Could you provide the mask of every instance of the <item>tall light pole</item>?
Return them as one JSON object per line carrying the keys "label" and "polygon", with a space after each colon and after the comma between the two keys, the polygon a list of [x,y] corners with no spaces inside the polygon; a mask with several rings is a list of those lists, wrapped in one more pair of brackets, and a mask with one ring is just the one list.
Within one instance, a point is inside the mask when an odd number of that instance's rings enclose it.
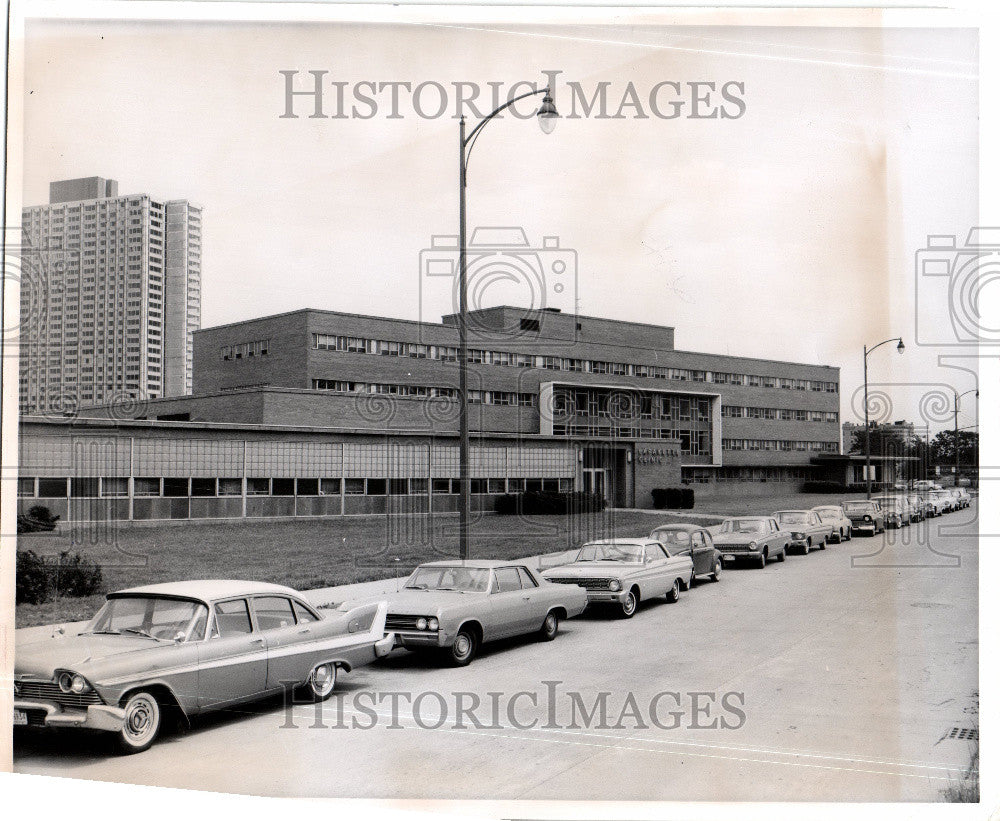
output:
{"label": "tall light pole", "polygon": [[959,400],[966,395],[974,392],[977,398],[979,394],[978,389],[973,388],[960,394],[956,392],[954,398],[954,437],[955,459],[955,487],[959,487],[960,463],[959,434],[958,418],[959,406]]}
{"label": "tall light pole", "polygon": [[460,492],[459,527],[459,549],[460,559],[465,560],[469,558],[469,523],[471,516],[470,457],[470,443],[468,413],[468,332],[466,218],[466,195],[468,162],[476,139],[485,125],[502,112],[518,101],[539,94],[544,95],[541,105],[536,113],[539,125],[544,133],[550,134],[554,129],[558,115],[547,87],[517,96],[497,108],[477,124],[466,137],[465,116],[460,117],[459,130],[459,378],[459,416],[460,438],[459,470]]}
{"label": "tall light pole", "polygon": [[866,489],[866,498],[871,499],[871,465],[870,442],[868,391],[868,376],[867,359],[869,354],[880,346],[894,341],[898,342],[897,350],[901,355],[906,349],[901,337],[887,339],[871,347],[864,346],[864,404],[865,426],[865,467]]}

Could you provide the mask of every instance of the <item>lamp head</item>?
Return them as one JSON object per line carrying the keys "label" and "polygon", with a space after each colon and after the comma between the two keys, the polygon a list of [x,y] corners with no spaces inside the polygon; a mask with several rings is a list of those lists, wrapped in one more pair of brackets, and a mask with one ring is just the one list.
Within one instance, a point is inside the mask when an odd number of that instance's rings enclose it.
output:
{"label": "lamp head", "polygon": [[552,133],[556,125],[556,121],[559,117],[551,96],[547,92],[544,97],[541,105],[537,112],[538,122],[541,129],[544,133],[548,134]]}
{"label": "lamp head", "polygon": [[898,343],[897,348],[898,353],[902,354],[905,350],[905,346],[901,338],[900,339]]}

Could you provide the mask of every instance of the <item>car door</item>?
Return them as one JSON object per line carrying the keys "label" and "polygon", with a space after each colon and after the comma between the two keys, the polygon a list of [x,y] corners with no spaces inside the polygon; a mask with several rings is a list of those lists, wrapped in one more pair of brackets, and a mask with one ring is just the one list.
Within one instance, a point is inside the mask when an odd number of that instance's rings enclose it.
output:
{"label": "car door", "polygon": [[646,544],[644,551],[644,563],[640,573],[641,577],[640,587],[642,598],[647,599],[665,594],[673,584],[675,576],[672,569],[676,563],[683,560],[678,558],[671,558],[660,542]]}
{"label": "car door", "polygon": [[517,570],[521,584],[521,589],[524,611],[524,632],[532,632],[541,627],[550,605],[548,598],[528,569],[518,565]]}
{"label": "car door", "polygon": [[484,625],[484,632],[488,631],[493,639],[523,633],[527,619],[525,602],[523,596],[520,577],[516,566],[494,568],[493,577],[493,585],[489,598],[490,616],[488,625]]}
{"label": "car door", "polygon": [[305,681],[309,671],[308,645],[313,628],[307,623],[298,624],[291,600],[287,596],[254,596],[251,605],[258,632],[265,638],[267,653],[267,689],[275,689]]}
{"label": "car door", "polygon": [[823,523],[815,512],[808,513],[808,521],[811,535],[812,535],[813,544],[817,544],[827,541],[830,535],[830,528]]}
{"label": "car door", "polygon": [[209,638],[199,644],[198,702],[200,707],[219,706],[255,696],[265,690],[267,674],[267,652],[264,637],[255,631],[247,598],[238,598],[213,603],[213,609]]}
{"label": "car door", "polygon": [[768,532],[766,536],[766,543],[769,549],[769,556],[773,556],[784,547],[784,538],[779,525],[776,519],[772,518],[767,520],[768,524]]}
{"label": "car door", "polygon": [[694,566],[694,572],[699,575],[712,572],[714,565],[714,548],[707,533],[703,531],[695,531],[691,533],[692,549],[692,559]]}

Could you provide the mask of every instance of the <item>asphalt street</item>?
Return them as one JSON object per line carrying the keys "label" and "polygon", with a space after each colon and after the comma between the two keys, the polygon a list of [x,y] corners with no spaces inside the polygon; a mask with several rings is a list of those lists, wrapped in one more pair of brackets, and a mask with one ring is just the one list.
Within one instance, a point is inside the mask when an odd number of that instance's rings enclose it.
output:
{"label": "asphalt street", "polygon": [[976,504],[971,509],[882,536],[863,538],[757,569],[727,568],[720,583],[701,581],[677,603],[646,601],[631,621],[598,610],[566,623],[551,644],[527,638],[488,645],[468,668],[443,668],[427,656],[401,651],[341,678],[336,696],[321,706],[287,706],[277,700],[198,720],[192,730],[167,734],[151,751],[118,758],[101,736],[23,732],[15,737],[15,770],[19,772],[266,795],[431,799],[935,801],[949,784],[957,783],[970,758],[970,743],[951,732],[977,726],[971,707],[978,680]]}

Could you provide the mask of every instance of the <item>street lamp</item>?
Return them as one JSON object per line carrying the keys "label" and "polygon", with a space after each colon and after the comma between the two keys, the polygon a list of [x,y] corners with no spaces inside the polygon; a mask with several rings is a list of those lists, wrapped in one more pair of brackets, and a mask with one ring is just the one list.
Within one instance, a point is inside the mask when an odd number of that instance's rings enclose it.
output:
{"label": "street lamp", "polygon": [[954,398],[954,437],[955,459],[955,488],[959,486],[960,465],[959,432],[958,422],[959,402],[960,398],[970,393],[974,392],[977,399],[979,395],[978,389],[974,388],[966,391],[960,394],[956,392]]}
{"label": "street lamp", "polygon": [[468,412],[468,307],[467,300],[466,193],[468,164],[474,144],[483,127],[500,113],[518,101],[539,94],[545,95],[536,114],[541,131],[552,134],[559,116],[550,94],[550,88],[546,88],[531,91],[513,98],[497,108],[477,124],[466,137],[464,114],[459,120],[459,158],[460,162],[459,181],[459,411],[460,443],[459,466],[460,496],[459,523],[459,547],[460,559],[465,560],[469,557],[469,523],[471,510],[470,463],[470,450]]}
{"label": "street lamp", "polygon": [[865,424],[865,468],[866,490],[866,500],[871,498],[871,466],[870,441],[868,390],[868,375],[867,358],[870,353],[879,347],[894,341],[898,341],[897,350],[901,355],[906,349],[901,337],[887,339],[871,347],[864,346],[864,402]]}

